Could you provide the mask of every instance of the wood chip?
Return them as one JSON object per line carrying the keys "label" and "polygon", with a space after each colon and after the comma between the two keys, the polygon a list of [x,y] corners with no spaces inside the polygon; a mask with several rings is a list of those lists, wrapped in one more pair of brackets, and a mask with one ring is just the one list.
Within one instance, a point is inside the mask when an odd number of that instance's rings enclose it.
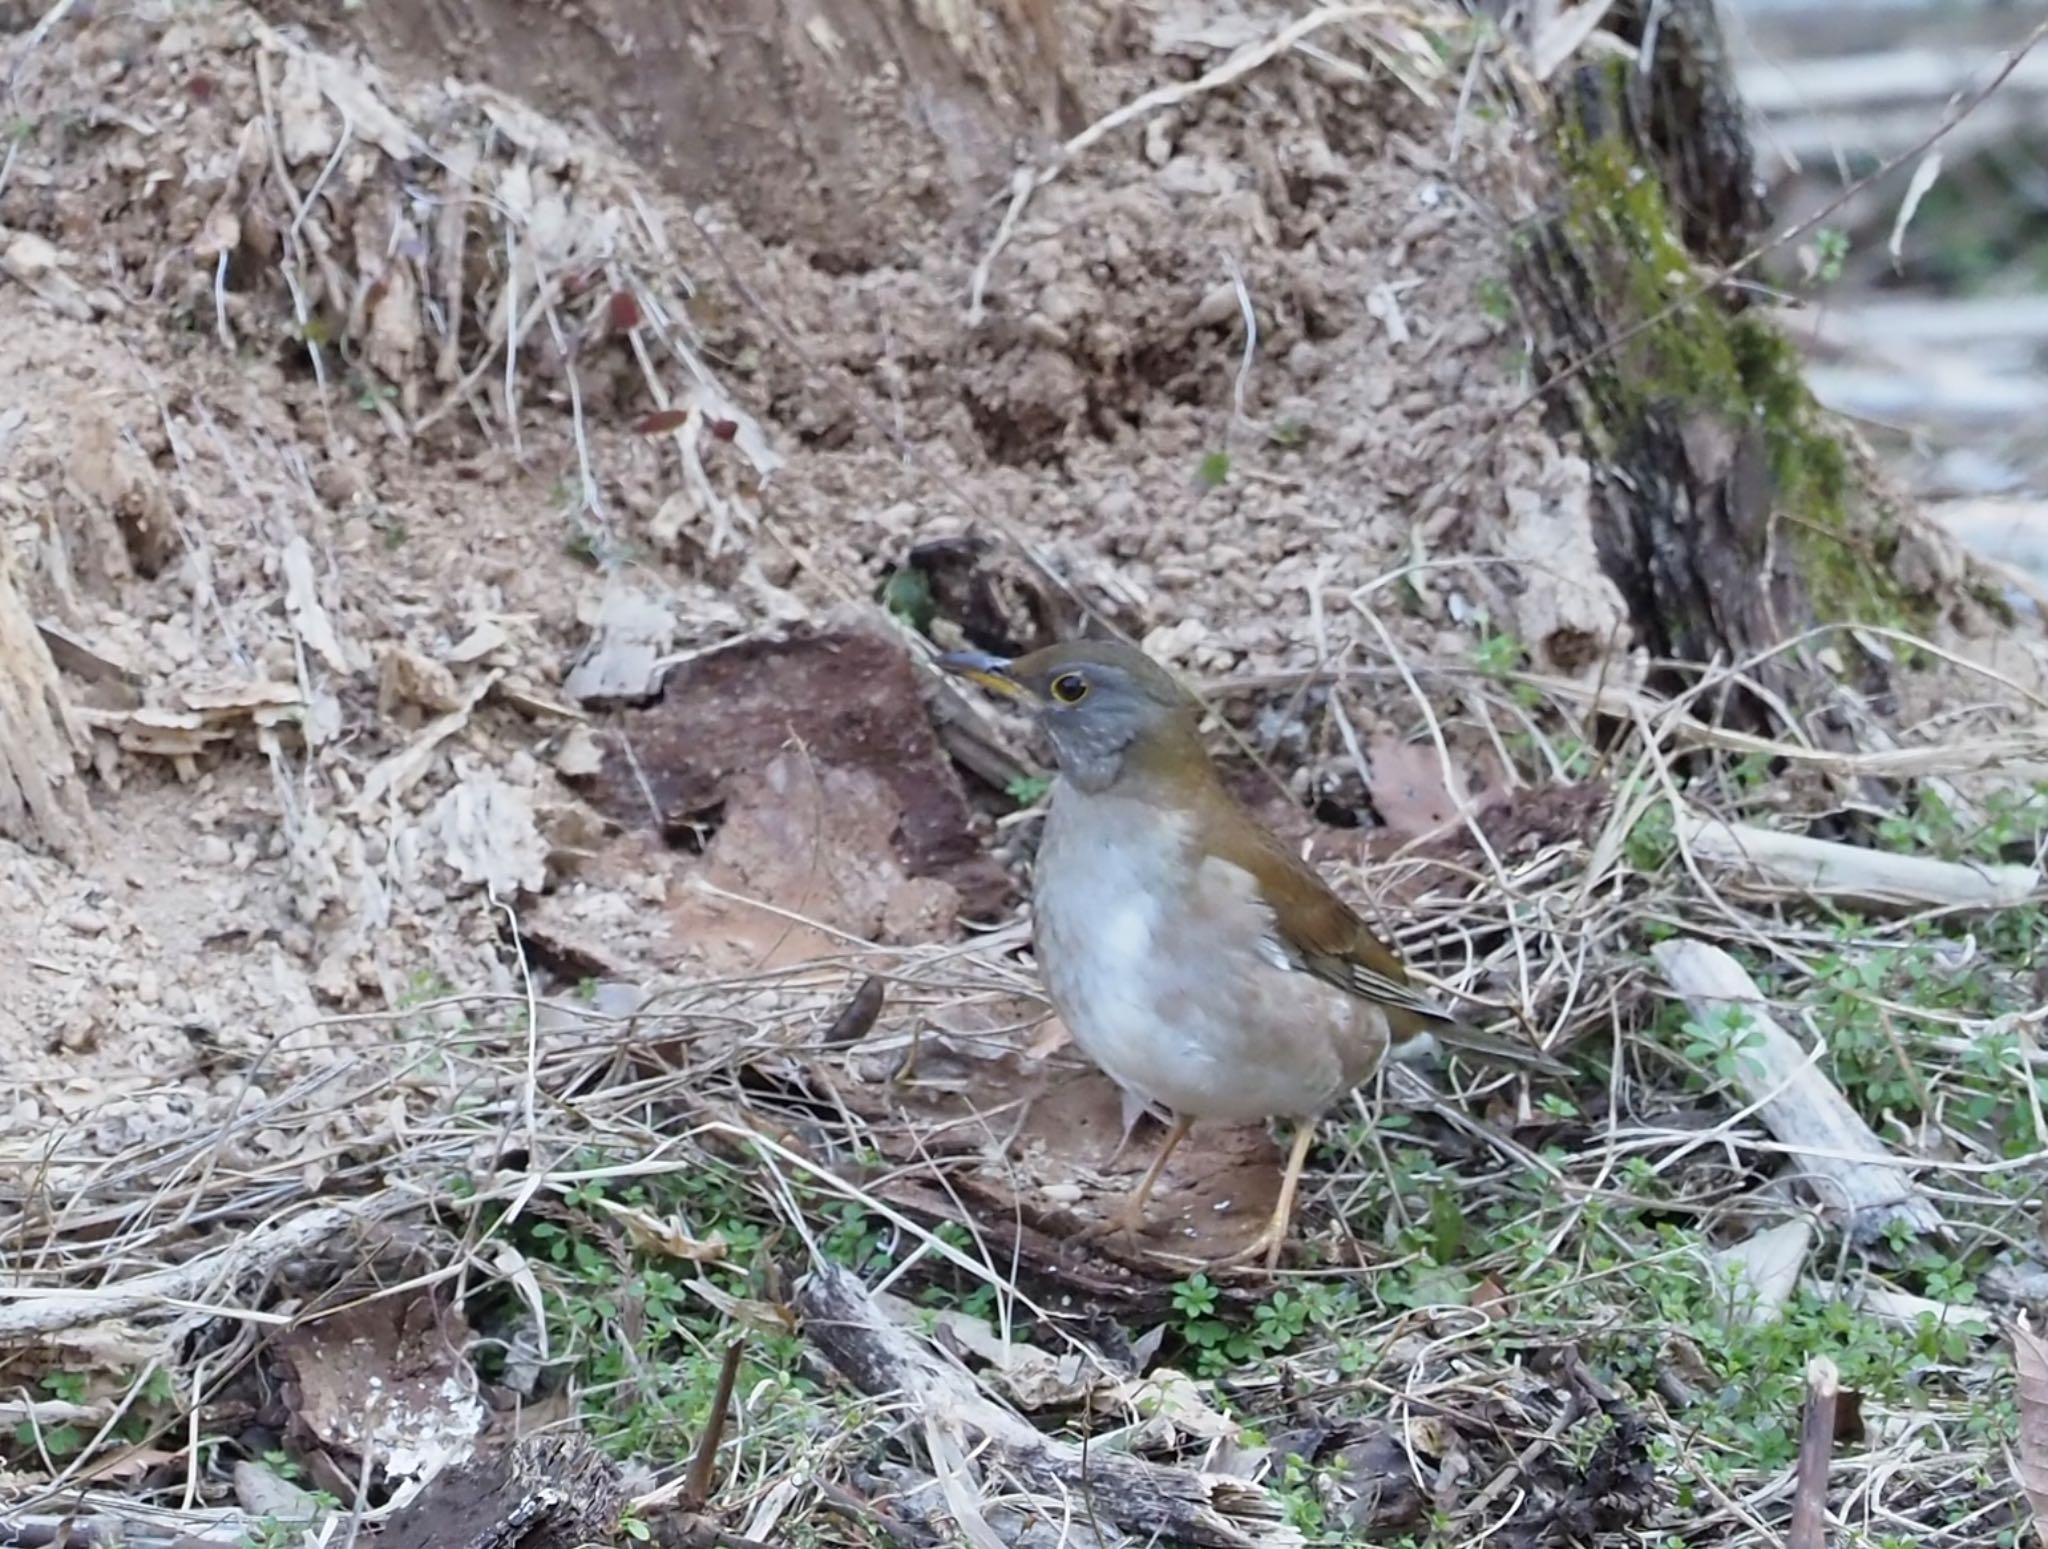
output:
{"label": "wood chip", "polygon": [[353,670],[319,595],[316,571],[311,549],[304,537],[295,534],[283,549],[280,562],[286,586],[285,607],[294,632],[309,651],[336,674],[346,676]]}
{"label": "wood chip", "polygon": [[493,672],[471,685],[458,706],[423,729],[407,747],[391,755],[372,768],[350,810],[358,816],[367,814],[389,799],[395,799],[411,788],[431,767],[438,746],[466,726],[475,707],[497,682],[501,674]]}
{"label": "wood chip", "polygon": [[1936,1207],[1918,1187],[1905,1163],[1893,1156],[1816,1065],[1808,1052],[1772,1018],[1762,993],[1744,969],[1723,950],[1695,939],[1659,942],[1651,949],[1655,964],[1696,1015],[1708,1016],[1736,1006],[1748,1013],[1748,1037],[1734,1061],[1734,1084],[1784,1149],[1798,1182],[1827,1214],[1844,1218],[1854,1241],[1873,1242],[1896,1222],[1915,1234],[1937,1233],[1943,1225]]}

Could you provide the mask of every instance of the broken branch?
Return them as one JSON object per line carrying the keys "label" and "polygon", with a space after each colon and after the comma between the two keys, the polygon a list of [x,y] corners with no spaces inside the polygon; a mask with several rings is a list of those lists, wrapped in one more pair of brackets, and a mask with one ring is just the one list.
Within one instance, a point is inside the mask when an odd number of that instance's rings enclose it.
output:
{"label": "broken branch", "polygon": [[1659,942],[1651,951],[1655,964],[1696,1015],[1731,1006],[1741,1007],[1749,1016],[1745,1039],[1735,1060],[1733,1082],[1776,1139],[1797,1158],[1801,1179],[1825,1209],[1841,1214],[1855,1240],[1868,1242],[1896,1220],[1917,1234],[1939,1231],[1942,1223],[1936,1208],[1908,1175],[1905,1163],[1891,1155],[1800,1044],[1771,1017],[1762,992],[1744,969],[1724,951],[1697,940]]}

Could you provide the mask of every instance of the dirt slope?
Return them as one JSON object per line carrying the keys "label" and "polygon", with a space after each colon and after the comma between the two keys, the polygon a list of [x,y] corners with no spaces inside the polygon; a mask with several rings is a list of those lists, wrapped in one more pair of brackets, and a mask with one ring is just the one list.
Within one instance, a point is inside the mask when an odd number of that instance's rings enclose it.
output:
{"label": "dirt slope", "polygon": [[[1523,391],[1513,337],[1488,306],[1501,274],[1499,125],[1463,122],[1453,168],[1441,121],[1373,65],[1375,55],[1426,68],[1428,50],[1392,32],[1326,35],[1328,65],[1292,58],[1114,134],[1036,194],[988,272],[985,319],[966,321],[973,273],[997,226],[978,164],[905,164],[854,192],[873,219],[847,226],[831,189],[735,167],[730,198],[664,164],[650,177],[582,119],[660,77],[658,56],[623,83],[575,51],[473,52],[477,74],[536,88],[562,122],[424,68],[411,80],[320,53],[234,8],[194,16],[144,7],[76,17],[12,46],[21,129],[0,198],[13,295],[0,366],[14,386],[0,507],[37,607],[135,678],[71,686],[99,714],[105,856],[89,877],[16,853],[0,879],[0,933],[12,994],[0,1030],[28,1121],[126,1084],[179,1079],[197,1106],[224,1101],[212,1084],[289,1028],[333,1010],[515,984],[496,906],[451,867],[439,803],[456,782],[501,782],[540,826],[567,917],[602,922],[611,961],[641,971],[678,961],[658,906],[686,857],[599,837],[552,765],[571,726],[562,686],[607,595],[622,587],[657,600],[681,653],[868,603],[915,544],[966,532],[1017,534],[1088,603],[1190,669],[1274,671],[1379,638],[1346,598],[1401,560],[1510,550],[1521,578],[1459,568],[1418,582],[1393,626],[1416,645],[1468,650],[1477,606],[1540,645],[1558,620],[1601,634],[1613,601],[1581,565],[1527,589],[1554,555],[1513,527],[1580,498],[1578,477],[1539,433],[1518,430],[1491,449],[1493,497],[1453,511],[1415,511],[1412,499]],[[1098,36],[1080,109],[1196,77],[1244,34],[1162,17]],[[498,681],[398,799],[363,803],[364,779],[494,673]],[[839,104],[869,128],[827,150],[869,158],[919,134],[877,64]],[[632,426],[663,403],[700,405],[688,454]],[[1025,571],[1036,630],[1072,618],[1074,605]],[[1027,79],[987,100],[1038,129],[1044,94]],[[628,147],[677,128],[654,101]],[[137,725],[136,700],[182,722],[169,732]],[[376,38],[387,56],[423,47],[405,31]],[[483,41],[518,35],[505,6]],[[506,315],[525,313],[506,370]]]}

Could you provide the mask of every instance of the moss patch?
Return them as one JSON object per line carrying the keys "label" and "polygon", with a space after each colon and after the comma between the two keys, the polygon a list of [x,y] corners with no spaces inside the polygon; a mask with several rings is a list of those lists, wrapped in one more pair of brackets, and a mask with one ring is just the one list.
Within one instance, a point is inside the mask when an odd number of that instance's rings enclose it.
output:
{"label": "moss patch", "polygon": [[[1776,540],[1796,552],[1817,617],[1914,627],[1931,613],[1930,604],[1898,584],[1891,567],[1898,540],[1887,519],[1855,509],[1850,461],[1806,387],[1795,348],[1765,321],[1752,315],[1726,313],[1706,294],[1631,336],[1599,374],[1598,393],[1624,424],[1650,408],[1711,412],[1732,427],[1752,426],[1760,431],[1771,477]],[[1595,136],[1572,124],[1558,136],[1567,193],[1566,232],[1582,254],[1604,257],[1602,323],[1615,334],[1655,316],[1697,286],[1701,277],[1681,240],[1660,179],[1613,133]]]}

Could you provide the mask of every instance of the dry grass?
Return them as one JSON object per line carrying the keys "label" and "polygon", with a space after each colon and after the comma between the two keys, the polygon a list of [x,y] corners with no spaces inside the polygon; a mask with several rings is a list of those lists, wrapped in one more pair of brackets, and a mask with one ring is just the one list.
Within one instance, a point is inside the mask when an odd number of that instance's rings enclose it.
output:
{"label": "dry grass", "polygon": [[[1439,673],[1395,659],[1380,665],[1414,687],[1413,719],[1452,746],[1497,737],[1533,786],[1603,783],[1611,793],[1589,831],[1497,847],[1501,806],[1471,817],[1465,857],[1412,894],[1419,856],[1375,869],[1373,891],[1406,895],[1402,943],[1454,988],[1475,988],[1582,1065],[1571,1091],[1436,1090],[1405,1072],[1332,1126],[1308,1216],[1308,1261],[1272,1288],[1174,1265],[1125,1331],[1161,1326],[1163,1360],[1192,1370],[1208,1403],[1255,1432],[1392,1426],[1432,1512],[1411,1526],[1418,1542],[1476,1542],[1525,1519],[1608,1527],[1616,1542],[1771,1543],[1791,1510],[1797,1381],[1809,1354],[1833,1353],[1860,1397],[1863,1434],[1839,1449],[1832,1506],[1848,1543],[1983,1543],[2014,1525],[2007,1381],[1979,1288],[2029,1235],[2048,1152],[2037,1047],[2024,945],[2048,930],[2036,905],[1975,922],[1929,913],[1863,920],[1816,900],[1744,899],[1675,845],[1674,800],[1795,824],[1841,807],[1838,791],[1684,747],[1685,704],[1626,695],[1618,709],[1546,698],[1515,672]],[[722,1341],[747,1338],[751,1356],[714,1503],[729,1527],[845,1535],[844,1491],[915,1488],[891,1428],[917,1401],[854,1402],[792,1333],[791,1288],[820,1266],[845,1263],[934,1310],[962,1311],[1102,1374],[1097,1398],[1039,1416],[1050,1435],[1099,1435],[1146,1418],[1128,1359],[1053,1264],[1029,1264],[1016,1229],[1061,1218],[1028,1166],[1029,1108],[987,1111],[969,1136],[887,1081],[914,1024],[1007,1019],[1032,993],[1011,933],[915,952],[852,949],[829,963],[666,990],[625,1016],[583,1001],[450,998],[288,1031],[276,1050],[319,1072],[250,1100],[223,1127],[104,1158],[62,1133],[17,1168],[0,1330],[45,1341],[38,1374],[90,1371],[65,1340],[110,1318],[152,1361],[86,1382],[93,1423],[72,1424],[21,1510],[107,1512],[146,1538],[149,1510],[195,1511],[219,1491],[216,1445],[182,1450],[183,1480],[138,1494],[89,1486],[93,1470],[132,1445],[176,1447],[194,1416],[245,1408],[278,1323],[429,1285],[464,1301],[482,1344],[535,1343],[551,1352],[528,1396],[550,1414],[601,1413],[629,1389],[639,1418],[598,1428],[661,1475],[680,1467]],[[1720,942],[1749,962],[1787,1024],[1832,1043],[1824,1062],[1941,1206],[1945,1239],[1854,1244],[1797,1185],[1800,1164],[1727,1094],[1740,1042],[1666,1013],[1643,947],[1674,933]],[[1705,1268],[1709,1255],[1792,1218],[1821,1233],[1799,1297],[1762,1325],[1725,1324]],[[1305,1531],[1335,1533],[1358,1482],[1274,1455],[1267,1478]],[[1966,818],[1904,841],[2040,856],[2038,805],[1980,842]],[[850,1049],[821,1041],[863,976],[890,989],[879,1025]],[[1904,745],[1928,781],[1978,768],[1978,749],[1946,733],[1939,748]],[[1872,1290],[1949,1304],[1934,1326],[1894,1329],[1873,1310]],[[964,1182],[1003,1169],[1025,1221],[979,1218]],[[955,1203],[949,1222],[899,1204],[906,1182]],[[1180,1434],[1164,1456],[1228,1463],[1196,1435]],[[1628,1454],[1649,1473],[1589,1496]],[[958,1041],[927,1029],[921,1066]],[[1369,674],[1338,671],[1326,709]]]}

